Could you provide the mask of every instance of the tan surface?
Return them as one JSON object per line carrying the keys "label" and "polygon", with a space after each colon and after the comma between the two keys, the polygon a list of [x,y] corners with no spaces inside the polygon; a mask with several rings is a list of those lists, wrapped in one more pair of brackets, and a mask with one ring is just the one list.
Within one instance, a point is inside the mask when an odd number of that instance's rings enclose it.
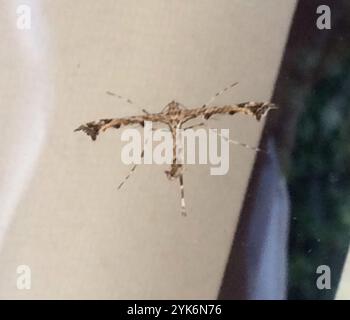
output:
{"label": "tan surface", "polygon": [[[227,176],[210,176],[208,166],[190,166],[185,173],[185,184],[189,217],[181,218],[178,183],[168,182],[161,166],[140,166],[122,191],[117,192],[116,187],[129,169],[120,161],[120,132],[108,132],[94,144],[81,134],[73,134],[72,130],[81,123],[103,117],[132,115],[139,110],[106,95],[105,90],[115,91],[129,97],[151,111],[158,111],[173,98],[189,106],[202,105],[215,92],[233,81],[240,81],[240,85],[232,92],[219,99],[217,103],[253,100],[269,100],[277,73],[295,1],[170,0],[104,1],[82,0],[38,1],[32,0],[33,26],[29,31],[16,30],[16,1],[0,4],[0,32],[2,40],[0,53],[1,121],[4,141],[0,156],[1,248],[0,257],[0,298],[216,298],[255,154],[244,149],[231,147],[230,170]],[[255,146],[258,142],[262,126],[249,118],[239,116],[211,124],[230,129],[231,137]],[[27,291],[16,290],[16,267],[20,264],[30,265],[32,272],[32,289]]]}
{"label": "tan surface", "polygon": [[339,283],[337,292],[336,297],[337,300],[350,300],[350,254],[348,253],[347,259],[345,263],[342,275]]}

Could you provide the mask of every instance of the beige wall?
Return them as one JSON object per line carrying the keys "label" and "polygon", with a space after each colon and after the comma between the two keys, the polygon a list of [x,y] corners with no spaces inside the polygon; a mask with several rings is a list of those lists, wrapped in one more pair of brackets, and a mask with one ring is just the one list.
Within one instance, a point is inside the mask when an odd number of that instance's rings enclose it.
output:
{"label": "beige wall", "polygon": [[[152,112],[158,111],[171,100],[175,99],[188,106],[200,106],[222,87],[235,81],[241,82],[232,92],[218,99],[217,104],[256,100],[270,100],[295,4],[294,0],[239,1],[227,0],[181,0],[69,1],[27,0],[32,9],[32,29],[25,31],[16,29],[16,6],[24,1],[0,2],[1,65],[0,84],[2,91],[0,113],[3,143],[0,152],[0,298],[216,298],[219,288],[255,154],[244,149],[231,146],[229,174],[222,176],[210,176],[208,166],[188,166],[185,175],[188,218],[180,216],[179,188],[177,182],[168,182],[160,166],[140,166],[121,192],[115,188],[130,169],[120,161],[120,132],[109,132],[93,143],[81,134],[73,134],[73,128],[89,120],[130,115],[141,112],[138,106],[133,107],[105,94],[108,89],[125,95]],[[243,116],[211,122],[211,126],[229,128],[231,137],[255,146],[258,142],[263,124]],[[16,267],[22,264],[30,266],[32,273],[32,289],[21,291],[16,288]]]}
{"label": "beige wall", "polygon": [[350,298],[350,255],[349,252],[346,260],[341,278],[338,287],[336,298],[338,300],[349,300]]}

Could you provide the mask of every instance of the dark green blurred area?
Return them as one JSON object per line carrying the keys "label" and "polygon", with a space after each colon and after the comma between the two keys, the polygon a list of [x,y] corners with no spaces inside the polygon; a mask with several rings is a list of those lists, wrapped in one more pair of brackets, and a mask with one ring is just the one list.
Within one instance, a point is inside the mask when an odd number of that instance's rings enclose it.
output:
{"label": "dark green blurred area", "polygon": [[[350,241],[350,90],[350,11],[349,2],[339,1],[330,4],[332,11],[332,30],[319,30],[313,25],[314,30],[307,32],[306,39],[292,48],[293,57],[288,60],[293,66],[286,94],[289,100],[298,99],[295,103],[301,105],[295,132],[295,139],[288,165],[286,169],[291,203],[291,216],[289,268],[289,299],[334,299],[337,287]],[[316,284],[316,268],[321,265],[328,265],[332,273],[331,290],[318,290]]]}

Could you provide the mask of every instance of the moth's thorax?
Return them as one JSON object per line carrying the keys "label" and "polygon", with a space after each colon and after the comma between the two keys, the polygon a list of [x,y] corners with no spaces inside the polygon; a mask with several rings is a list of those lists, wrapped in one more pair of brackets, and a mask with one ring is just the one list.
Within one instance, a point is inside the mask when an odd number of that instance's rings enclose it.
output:
{"label": "moth's thorax", "polygon": [[163,113],[166,117],[167,118],[167,122],[173,127],[175,127],[182,121],[184,109],[181,104],[175,101],[171,101],[165,108],[163,111]]}
{"label": "moth's thorax", "polygon": [[182,109],[181,104],[175,101],[171,101],[166,107],[164,111],[167,115],[177,115],[181,114]]}

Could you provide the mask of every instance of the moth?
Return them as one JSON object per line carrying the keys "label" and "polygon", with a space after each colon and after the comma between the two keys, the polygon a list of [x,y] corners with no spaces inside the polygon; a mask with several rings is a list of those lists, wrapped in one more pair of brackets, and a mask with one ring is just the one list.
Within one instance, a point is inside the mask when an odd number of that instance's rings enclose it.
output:
{"label": "moth", "polygon": [[[173,156],[172,163],[169,169],[164,172],[169,180],[179,180],[181,199],[181,214],[186,217],[186,211],[184,187],[183,173],[184,165],[177,160],[176,132],[180,129],[184,130],[205,124],[203,122],[186,128],[186,124],[191,120],[201,118],[208,121],[213,115],[234,115],[240,113],[254,117],[258,121],[267,114],[269,110],[278,108],[273,103],[267,102],[245,102],[231,105],[215,106],[208,106],[214,99],[236,85],[236,82],[218,92],[206,103],[200,107],[194,108],[187,108],[180,103],[174,100],[169,103],[158,113],[151,113],[143,109],[143,114],[128,117],[103,119],[96,121],[89,122],[78,127],[75,131],[84,131],[94,142],[99,134],[111,128],[116,129],[131,125],[139,125],[143,127],[146,121],[163,125],[170,131],[173,141]],[[129,173],[118,187],[119,190],[122,186],[135,170],[137,165],[133,165]],[[237,142],[233,140],[228,141],[260,152],[260,148],[252,148],[246,144]],[[132,104],[131,100],[118,95],[117,97],[124,100],[130,104]],[[107,91],[107,94],[116,96],[114,93]],[[141,157],[145,156],[142,149]]]}

